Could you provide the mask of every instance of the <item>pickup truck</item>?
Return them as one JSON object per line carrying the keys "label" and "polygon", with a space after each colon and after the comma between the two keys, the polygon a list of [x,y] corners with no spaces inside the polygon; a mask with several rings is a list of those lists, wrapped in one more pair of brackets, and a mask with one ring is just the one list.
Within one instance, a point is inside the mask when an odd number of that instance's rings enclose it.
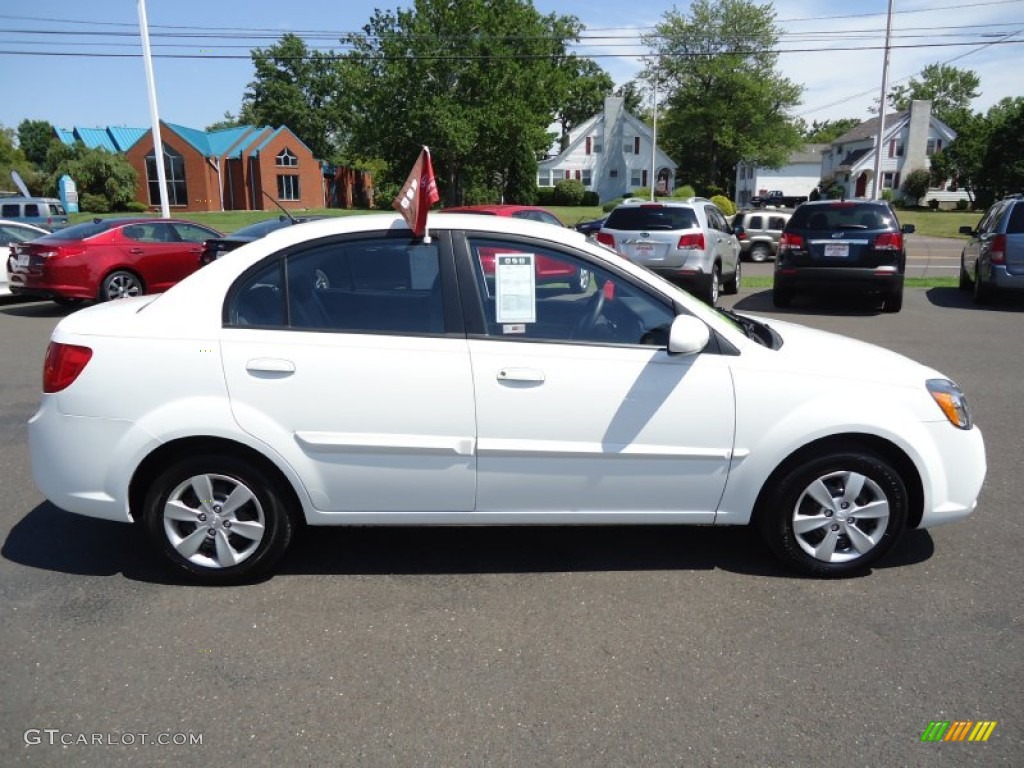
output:
{"label": "pickup truck", "polygon": [[750,202],[753,207],[763,208],[768,206],[781,207],[795,207],[808,200],[808,196],[785,196],[781,190],[771,190],[767,194],[752,197]]}

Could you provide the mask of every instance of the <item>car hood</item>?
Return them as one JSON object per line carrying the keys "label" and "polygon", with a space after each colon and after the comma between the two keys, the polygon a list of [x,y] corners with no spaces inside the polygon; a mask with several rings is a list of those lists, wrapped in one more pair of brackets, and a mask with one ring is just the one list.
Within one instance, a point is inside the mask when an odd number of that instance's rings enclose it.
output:
{"label": "car hood", "polygon": [[903,355],[880,346],[841,335],[785,321],[743,313],[749,317],[770,326],[781,336],[784,345],[778,350],[770,351],[763,347],[757,348],[777,357],[778,365],[791,372],[806,372],[818,377],[831,375],[846,382],[860,381],[899,386],[920,387],[925,380],[932,378],[947,378],[937,371]]}

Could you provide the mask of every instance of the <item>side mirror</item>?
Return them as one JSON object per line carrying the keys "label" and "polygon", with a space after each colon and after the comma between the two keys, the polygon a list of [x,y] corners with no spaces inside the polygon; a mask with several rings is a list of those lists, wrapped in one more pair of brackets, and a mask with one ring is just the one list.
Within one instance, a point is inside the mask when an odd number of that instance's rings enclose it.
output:
{"label": "side mirror", "polygon": [[958,230],[960,234],[971,236],[974,234],[974,229],[970,226],[961,226]]}
{"label": "side mirror", "polygon": [[707,345],[710,339],[710,331],[706,324],[694,316],[688,315],[679,315],[673,321],[669,332],[668,350],[669,354],[694,355],[702,351]]}

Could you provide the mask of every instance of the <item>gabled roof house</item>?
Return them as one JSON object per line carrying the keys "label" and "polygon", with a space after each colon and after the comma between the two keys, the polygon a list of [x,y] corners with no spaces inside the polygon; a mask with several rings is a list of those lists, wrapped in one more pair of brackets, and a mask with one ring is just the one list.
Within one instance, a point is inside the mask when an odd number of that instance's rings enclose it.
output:
{"label": "gabled roof house", "polygon": [[[597,192],[600,202],[614,199],[640,188],[651,188],[653,134],[651,128],[625,110],[623,98],[609,96],[605,100],[603,111],[586,120],[570,132],[567,148],[554,157],[538,163],[538,187],[552,187],[562,179],[575,179],[581,181],[587,190]],[[655,185],[660,193],[669,194],[673,188],[677,164],[660,149],[654,149]]]}
{"label": "gabled roof house", "polygon": [[[274,200],[286,208],[302,209],[324,207],[324,183],[321,165],[306,145],[286,126],[277,128],[246,125],[214,131],[205,131],[161,121],[165,173],[170,206],[179,212],[233,210],[277,210]],[[138,173],[136,200],[152,208],[161,205],[152,131],[138,128],[75,128],[71,130],[56,129],[58,138],[65,143],[81,142],[90,147],[100,147],[112,152],[121,152]]]}
{"label": "gabled roof house", "polygon": [[[910,109],[886,116],[881,143],[882,159],[880,168],[881,182],[879,194],[886,189],[897,191],[909,172],[919,169],[929,170],[931,156],[940,151],[956,138],[956,132],[932,114],[930,101],[920,100],[911,102]],[[864,122],[834,140],[822,157],[821,179],[832,179],[845,189],[847,198],[863,198],[871,195],[874,172],[879,118],[875,117]],[[921,202],[936,199],[941,204],[968,198],[966,192],[946,183],[942,186],[930,189]]]}

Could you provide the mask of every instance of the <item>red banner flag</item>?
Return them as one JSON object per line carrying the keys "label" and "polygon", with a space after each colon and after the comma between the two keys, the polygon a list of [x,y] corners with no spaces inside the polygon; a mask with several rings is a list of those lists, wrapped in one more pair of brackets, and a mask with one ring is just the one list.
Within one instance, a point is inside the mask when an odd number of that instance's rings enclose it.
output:
{"label": "red banner flag", "polygon": [[425,236],[427,231],[427,214],[430,207],[440,199],[428,147],[424,146],[399,194],[393,202],[393,206],[403,217],[409,225],[415,237]]}

